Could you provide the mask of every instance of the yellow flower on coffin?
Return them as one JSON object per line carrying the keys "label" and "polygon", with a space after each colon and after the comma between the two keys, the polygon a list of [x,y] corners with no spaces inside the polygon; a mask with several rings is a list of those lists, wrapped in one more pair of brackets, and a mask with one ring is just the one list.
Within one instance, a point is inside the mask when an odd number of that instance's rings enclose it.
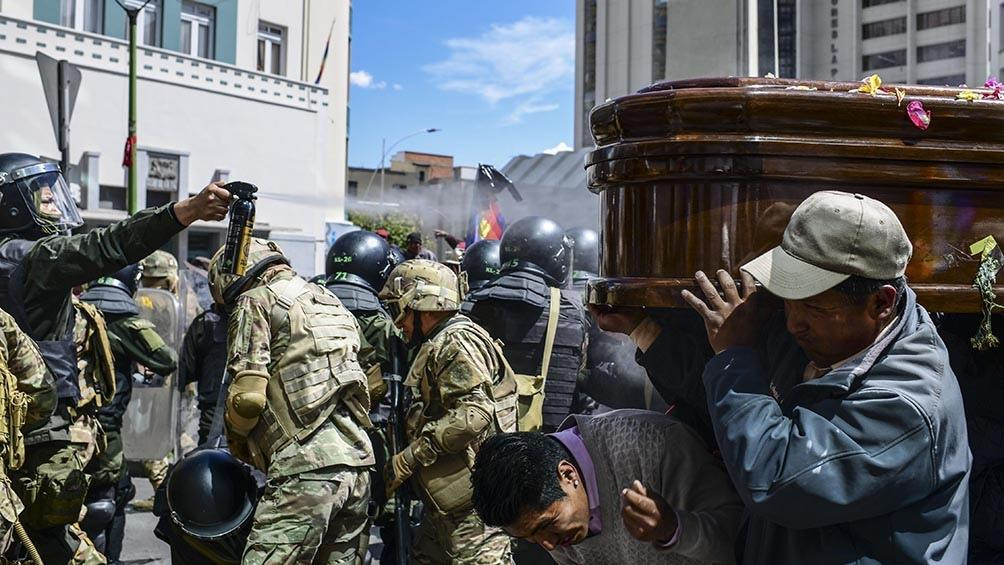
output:
{"label": "yellow flower on coffin", "polygon": [[956,98],[960,100],[964,100],[972,102],[981,98],[980,94],[971,90],[963,90],[957,94]]}
{"label": "yellow flower on coffin", "polygon": [[863,85],[858,88],[857,92],[865,93],[873,96],[877,94],[881,91],[882,80],[878,74],[874,74],[862,79]]}

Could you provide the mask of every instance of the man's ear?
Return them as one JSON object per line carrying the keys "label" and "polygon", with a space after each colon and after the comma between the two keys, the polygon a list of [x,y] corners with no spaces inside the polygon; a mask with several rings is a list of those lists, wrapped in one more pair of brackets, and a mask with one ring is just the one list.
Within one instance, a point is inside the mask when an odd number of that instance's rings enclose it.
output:
{"label": "man's ear", "polygon": [[876,319],[884,321],[890,321],[896,314],[896,306],[897,292],[894,286],[889,285],[885,285],[873,294],[869,304],[870,308],[870,314]]}
{"label": "man's ear", "polygon": [[578,471],[574,464],[566,460],[562,460],[558,465],[557,471],[559,476],[559,481],[569,484],[579,480]]}

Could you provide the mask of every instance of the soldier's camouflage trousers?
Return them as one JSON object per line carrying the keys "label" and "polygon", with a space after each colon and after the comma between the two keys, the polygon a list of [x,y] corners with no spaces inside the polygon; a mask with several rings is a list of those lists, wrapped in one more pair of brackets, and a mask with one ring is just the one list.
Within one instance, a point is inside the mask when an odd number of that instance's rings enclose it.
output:
{"label": "soldier's camouflage trousers", "polygon": [[512,563],[510,539],[501,529],[486,526],[472,509],[450,513],[445,515],[432,511],[427,504],[421,523],[416,532],[412,555],[414,563],[421,565],[496,565]]}
{"label": "soldier's camouflage trousers", "polygon": [[92,487],[112,486],[117,485],[126,469],[121,432],[117,429],[107,429],[105,433],[106,441],[106,448],[92,458],[88,466],[85,470],[91,477]]}
{"label": "soldier's camouflage trousers", "polygon": [[331,564],[343,565],[360,564],[368,545],[369,529],[367,510],[370,494],[369,469],[338,466],[267,481],[265,493],[256,509],[253,525],[242,560],[242,565]]}

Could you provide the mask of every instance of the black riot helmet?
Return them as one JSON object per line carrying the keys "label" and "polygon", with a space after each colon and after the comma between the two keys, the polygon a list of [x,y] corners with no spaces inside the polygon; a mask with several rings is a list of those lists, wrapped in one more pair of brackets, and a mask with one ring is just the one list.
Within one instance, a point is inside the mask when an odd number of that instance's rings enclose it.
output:
{"label": "black riot helmet", "polygon": [[404,262],[406,259],[404,252],[396,245],[390,245],[390,255],[392,264],[392,268]]}
{"label": "black riot helmet", "polygon": [[473,244],[465,251],[461,263],[461,270],[466,276],[470,290],[478,289],[499,276],[501,270],[500,251],[500,242],[496,240],[479,240]]}
{"label": "black riot helmet", "polygon": [[342,281],[362,285],[376,293],[382,289],[390,272],[395,264],[392,259],[391,248],[387,241],[371,231],[359,230],[343,234],[337,239],[328,251],[326,259],[326,272],[329,282]]}
{"label": "black riot helmet", "polygon": [[185,457],[171,471],[167,479],[166,496],[170,519],[189,544],[202,553],[218,559],[224,556],[240,555],[250,527],[258,496],[257,485],[247,468],[226,451],[219,449],[205,449]]}
{"label": "black riot helmet", "polygon": [[68,186],[57,164],[43,161],[33,156],[19,153],[0,154],[0,234],[16,234],[27,239],[38,239],[47,235],[67,232],[81,226],[83,222]]}
{"label": "black riot helmet", "polygon": [[97,279],[93,286],[110,286],[118,288],[126,292],[133,297],[138,289],[143,272],[142,264],[136,263],[129,265],[110,275]]}
{"label": "black riot helmet", "polygon": [[564,234],[572,241],[573,249],[573,267],[576,272],[581,272],[595,275],[599,273],[599,238],[597,232],[591,229],[578,227],[567,230]]}
{"label": "black riot helmet", "polygon": [[500,241],[500,257],[503,272],[516,271],[528,271],[543,276],[550,286],[559,287],[563,285],[571,271],[572,255],[571,243],[557,223],[544,217],[530,216],[518,220],[506,229]]}

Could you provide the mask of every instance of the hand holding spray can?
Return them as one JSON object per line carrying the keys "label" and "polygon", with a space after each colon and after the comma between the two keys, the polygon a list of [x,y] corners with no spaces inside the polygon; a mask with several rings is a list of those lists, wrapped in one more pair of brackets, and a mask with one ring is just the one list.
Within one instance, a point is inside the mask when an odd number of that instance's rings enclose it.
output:
{"label": "hand holding spray can", "polygon": [[246,272],[249,247],[255,222],[255,194],[258,189],[255,185],[240,181],[234,181],[223,186],[231,193],[233,200],[229,214],[230,218],[221,268],[222,273],[241,276]]}

